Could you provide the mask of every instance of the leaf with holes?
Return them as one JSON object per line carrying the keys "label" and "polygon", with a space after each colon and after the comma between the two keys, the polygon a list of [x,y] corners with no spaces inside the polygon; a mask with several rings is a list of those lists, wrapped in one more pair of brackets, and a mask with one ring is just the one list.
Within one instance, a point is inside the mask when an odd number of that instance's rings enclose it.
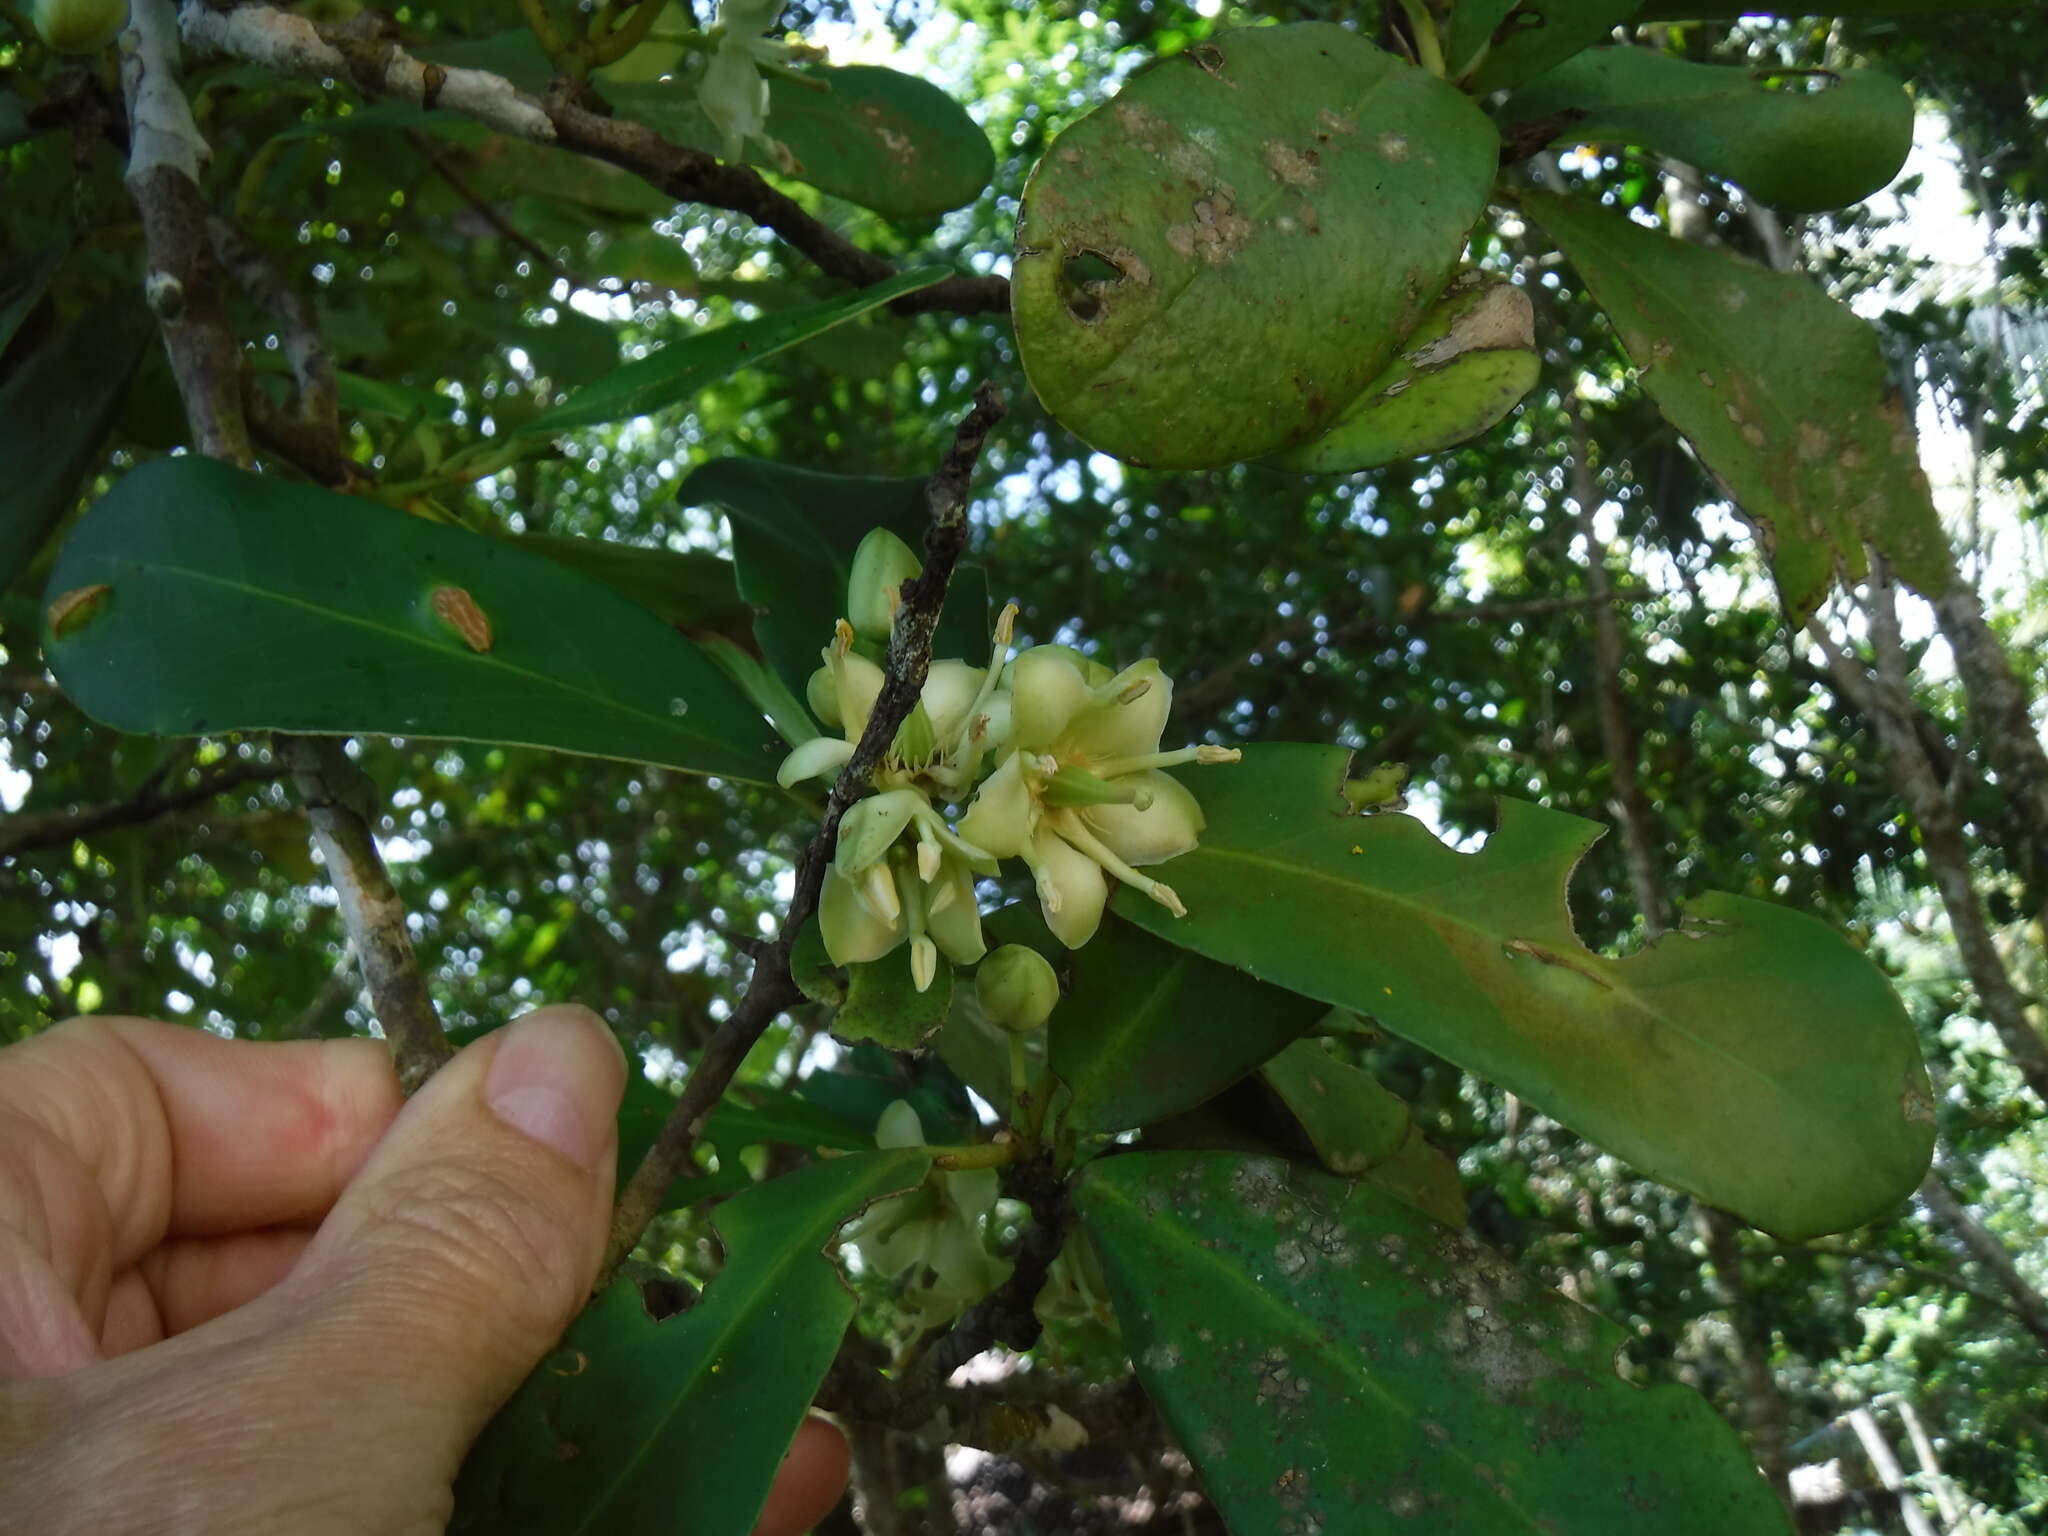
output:
{"label": "leaf with holes", "polygon": [[717,1208],[727,1261],[692,1307],[659,1323],[647,1313],[631,1281],[617,1281],[584,1312],[479,1438],[458,1478],[452,1533],[517,1531],[538,1536],[648,1529],[681,1536],[743,1536],[752,1528],[776,1472],[854,1313],[854,1299],[826,1252],[842,1224],[877,1198],[916,1186],[929,1169],[929,1153],[916,1148],[845,1155],[760,1184]]}
{"label": "leaf with holes", "polygon": [[1482,113],[1459,91],[1333,24],[1307,23],[1222,32],[1133,76],[1116,99],[1063,131],[1034,170],[1019,216],[1011,293],[1021,358],[1033,388],[1057,420],[1095,447],[1154,468],[1202,468],[1271,453],[1317,433],[1377,375],[1447,282],[1495,175],[1499,140]]}
{"label": "leaf with holes", "polygon": [[1500,108],[1499,119],[1507,130],[1531,120],[1557,124],[1552,142],[1624,144],[1672,156],[1733,182],[1771,206],[1792,212],[1844,207],[1882,189],[1898,174],[1912,145],[1914,108],[1901,83],[1873,69],[1780,76],[1745,68],[1689,62],[1642,47],[1589,49],[1532,81]]}
{"label": "leaf with holes", "polygon": [[94,615],[44,639],[46,657],[61,686],[88,715],[123,730],[170,735],[266,729],[325,734],[415,735],[530,745],[764,782],[780,757],[758,712],[691,640],[603,584],[517,546],[409,516],[365,501],[188,457],[153,461],[127,475],[82,518],[65,543],[48,586],[47,609],[97,585],[110,589]]}
{"label": "leaf with holes", "polygon": [[1620,961],[1589,951],[1573,933],[1565,893],[1573,869],[1601,829],[1577,817],[1503,800],[1499,826],[1478,854],[1454,853],[1407,815],[1350,816],[1340,791],[1350,754],[1335,748],[1291,744],[1247,747],[1239,765],[1187,774],[1208,819],[1200,847],[1156,869],[1187,906],[1182,920],[1126,888],[1115,909],[1167,939],[1298,993],[1356,1010],[1509,1090],[1646,1172],[1790,1239],[1843,1229],[1884,1215],[1908,1197],[1927,1167],[1933,1140],[1932,1100],[1911,1026],[1884,976],[1841,936],[1803,913],[1714,893],[1692,902],[1680,930]]}
{"label": "leaf with holes", "polygon": [[1639,1388],[1618,1378],[1613,1363],[1624,1331],[1528,1279],[1517,1267],[1368,1186],[1273,1159],[1201,1152],[1107,1156],[1088,1166],[1074,1205],[1099,1255],[1135,1369],[1232,1531],[1298,1536],[1327,1531],[1658,1533],[1662,1536],[1787,1536],[1785,1514],[1739,1439],[1702,1398],[1679,1385]]}
{"label": "leaf with holes", "polygon": [[1558,244],[1613,323],[1652,398],[1726,487],[1767,548],[1789,624],[1796,629],[1818,608],[1838,573],[1852,583],[1867,573],[1866,544],[1886,556],[1906,583],[1930,597],[1946,591],[1954,578],[1949,547],[1917,459],[1912,429],[1872,327],[1799,276],[1770,272],[1720,251],[1680,242],[1599,207],[1545,194],[1530,194],[1522,206]]}

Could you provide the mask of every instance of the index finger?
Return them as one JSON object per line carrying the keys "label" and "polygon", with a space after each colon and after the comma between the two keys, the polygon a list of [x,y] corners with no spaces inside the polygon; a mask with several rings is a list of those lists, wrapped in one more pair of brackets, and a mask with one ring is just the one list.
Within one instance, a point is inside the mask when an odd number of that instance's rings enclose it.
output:
{"label": "index finger", "polygon": [[0,1108],[42,1124],[94,1177],[112,1226],[112,1264],[124,1268],[168,1237],[217,1235],[271,1225],[314,1221],[324,1214],[396,1114],[402,1098],[384,1046],[368,1039],[271,1043],[226,1040],[197,1029],[135,1018],[78,1019],[0,1052]]}

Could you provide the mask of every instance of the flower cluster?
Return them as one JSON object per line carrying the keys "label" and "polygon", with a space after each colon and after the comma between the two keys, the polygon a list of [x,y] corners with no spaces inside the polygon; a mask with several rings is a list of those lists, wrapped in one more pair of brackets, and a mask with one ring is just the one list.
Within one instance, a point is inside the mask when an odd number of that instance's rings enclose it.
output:
{"label": "flower cluster", "polygon": [[[1030,868],[1048,928],[1070,949],[1084,945],[1098,928],[1113,877],[1143,892],[1179,917],[1185,909],[1169,886],[1139,871],[1195,848],[1204,820],[1192,793],[1163,769],[1180,764],[1235,762],[1238,751],[1198,745],[1164,752],[1159,745],[1171,706],[1172,682],[1152,659],[1116,672],[1063,645],[1040,645],[1010,656],[1015,604],[998,619],[988,666],[934,659],[920,697],[874,774],[874,791],[845,814],[819,903],[826,950],[837,965],[876,960],[908,941],[916,987],[930,986],[941,954],[957,964],[974,964],[984,953],[974,881],[1014,857]],[[847,610],[806,692],[814,712],[838,733],[795,744],[777,775],[783,786],[836,771],[852,756],[882,688],[878,662],[900,603],[901,584],[919,574],[917,556],[896,536],[878,528],[862,542],[850,574]],[[944,808],[966,803],[956,824]]]}
{"label": "flower cluster", "polygon": [[[999,1176],[992,1167],[947,1172],[935,1170],[917,1190],[878,1201],[847,1229],[866,1269],[884,1277],[909,1276],[905,1302],[912,1316],[926,1327],[949,1321],[1003,1282],[1011,1266],[990,1254],[983,1229],[999,1195]],[[926,1137],[913,1105],[899,1098],[884,1110],[876,1131],[876,1145],[884,1150],[926,1145]]]}

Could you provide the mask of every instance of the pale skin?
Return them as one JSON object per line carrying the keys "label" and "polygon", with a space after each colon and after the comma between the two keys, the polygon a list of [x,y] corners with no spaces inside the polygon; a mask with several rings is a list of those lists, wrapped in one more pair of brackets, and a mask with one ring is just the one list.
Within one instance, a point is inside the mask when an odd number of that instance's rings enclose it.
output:
{"label": "pale skin", "polygon": [[[453,1478],[471,1441],[573,1317],[597,1275],[609,1212],[625,1061],[603,1022],[579,1007],[547,1007],[471,1045],[404,1104],[385,1049],[369,1039],[278,1044],[226,1041],[193,1029],[138,1019],[79,1019],[0,1053],[0,1532],[204,1533],[214,1536],[429,1536],[448,1522]],[[755,1536],[798,1536],[831,1508],[846,1483],[847,1446],[837,1430],[815,1419],[798,1432]]]}

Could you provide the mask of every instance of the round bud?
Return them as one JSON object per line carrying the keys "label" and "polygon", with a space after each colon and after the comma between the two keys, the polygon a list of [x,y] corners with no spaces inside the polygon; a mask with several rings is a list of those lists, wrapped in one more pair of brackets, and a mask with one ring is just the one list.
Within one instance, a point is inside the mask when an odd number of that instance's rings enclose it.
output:
{"label": "round bud", "polygon": [[113,41],[127,21],[127,0],[34,0],[33,23],[42,40],[53,49],[66,53],[89,54],[97,52]]}
{"label": "round bud", "polygon": [[847,592],[847,617],[857,636],[865,640],[887,641],[892,629],[903,583],[921,574],[921,561],[904,541],[886,528],[875,528],[858,545],[851,567]]}
{"label": "round bud", "polygon": [[837,686],[829,667],[822,666],[811,674],[806,687],[806,700],[814,716],[825,726],[832,729],[842,728],[843,722],[839,706]]}
{"label": "round bud", "polygon": [[1024,1034],[1042,1028],[1060,998],[1060,988],[1054,969],[1037,951],[1025,945],[1009,944],[992,951],[981,963],[976,974],[977,998],[989,1020],[1011,1033]]}

